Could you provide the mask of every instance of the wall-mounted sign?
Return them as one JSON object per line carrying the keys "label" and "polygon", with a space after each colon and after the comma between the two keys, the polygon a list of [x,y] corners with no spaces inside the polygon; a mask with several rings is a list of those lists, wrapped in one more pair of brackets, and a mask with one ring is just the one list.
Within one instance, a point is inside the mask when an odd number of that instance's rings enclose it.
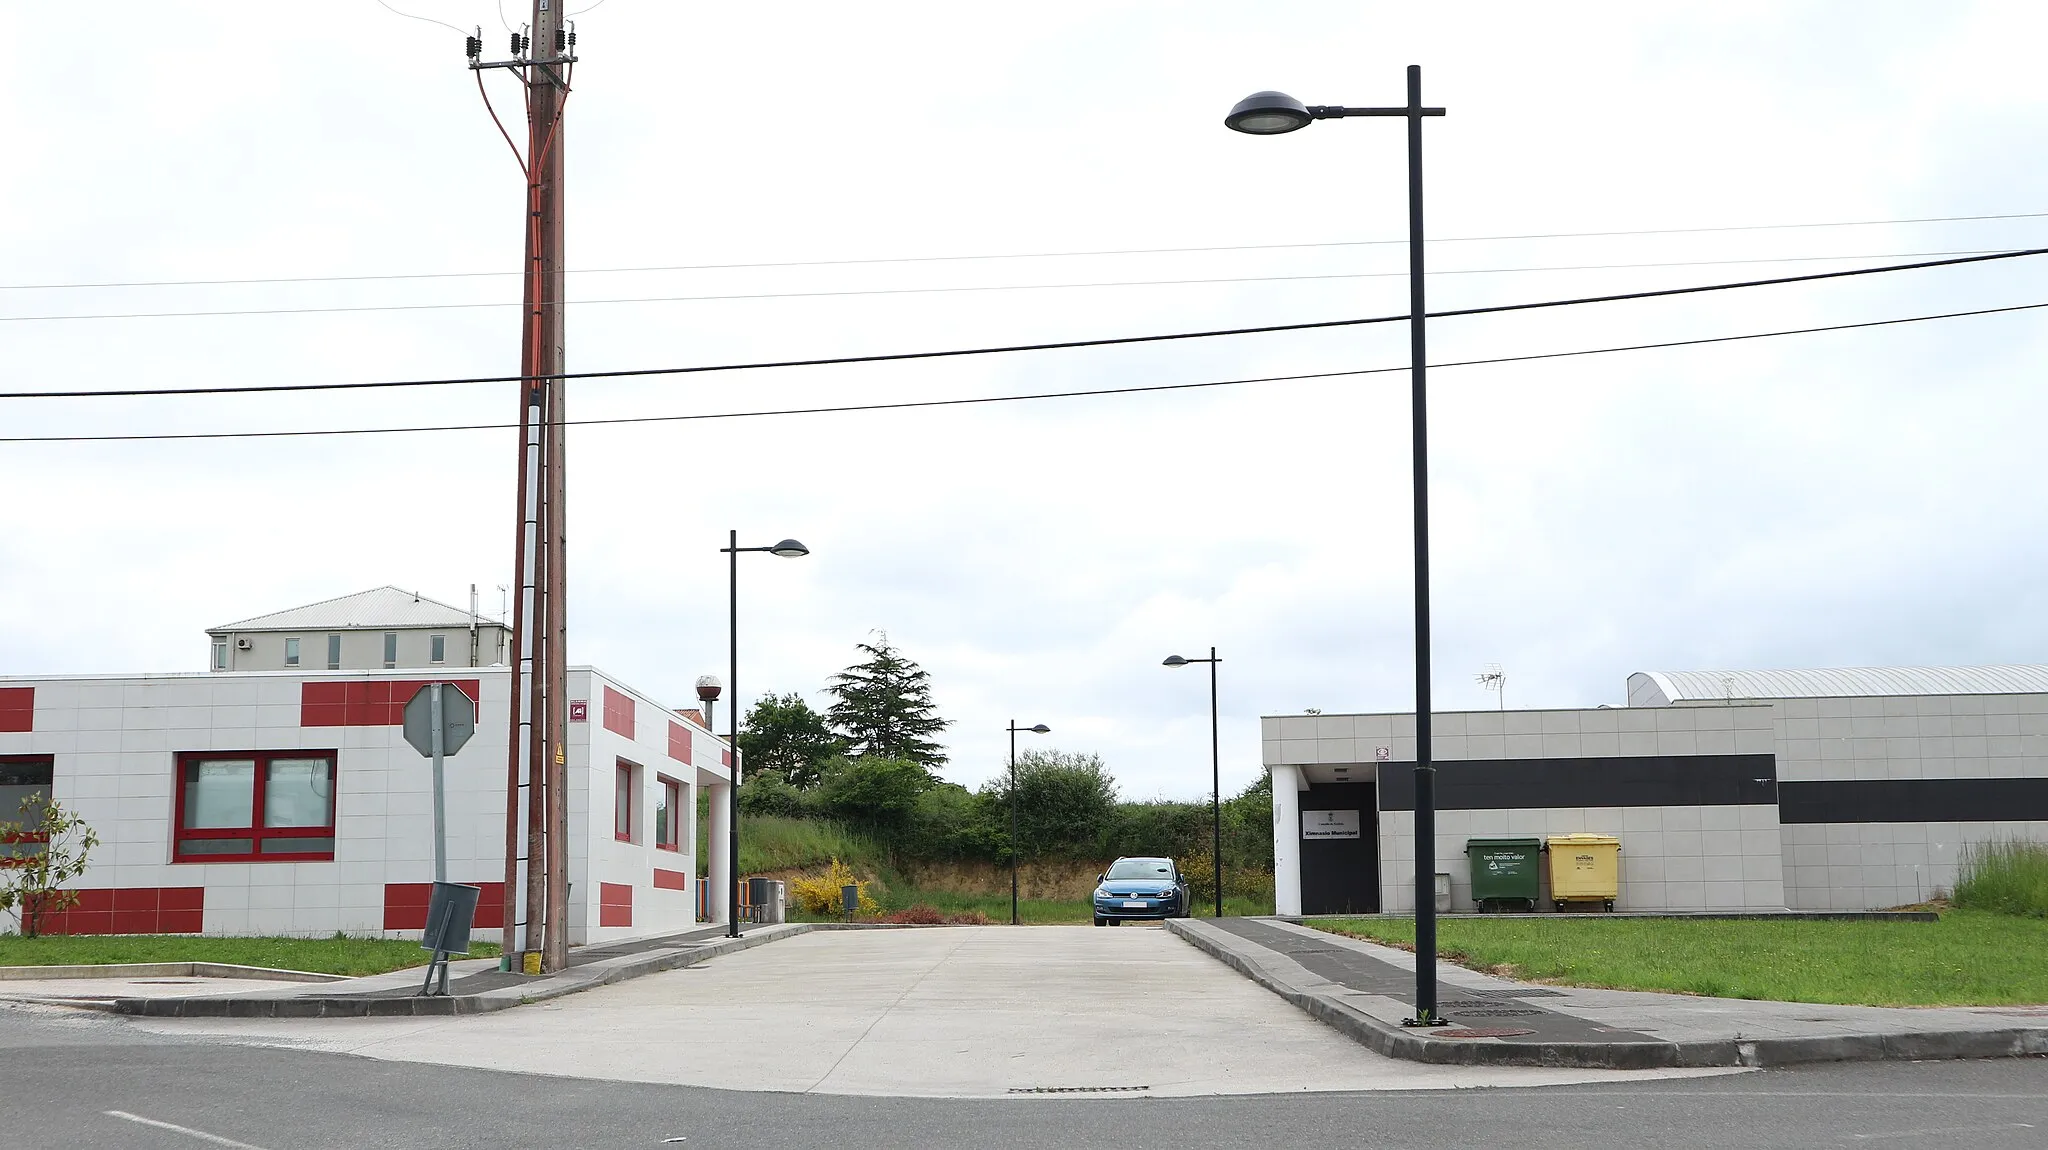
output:
{"label": "wall-mounted sign", "polygon": [[1317,810],[1301,812],[1301,838],[1305,840],[1360,839],[1360,812],[1356,810]]}
{"label": "wall-mounted sign", "polygon": [[1391,748],[1388,746],[1375,746],[1375,759],[1379,762],[1389,762],[1391,759]]}
{"label": "wall-mounted sign", "polygon": [[570,700],[568,717],[570,722],[588,722],[588,700]]}

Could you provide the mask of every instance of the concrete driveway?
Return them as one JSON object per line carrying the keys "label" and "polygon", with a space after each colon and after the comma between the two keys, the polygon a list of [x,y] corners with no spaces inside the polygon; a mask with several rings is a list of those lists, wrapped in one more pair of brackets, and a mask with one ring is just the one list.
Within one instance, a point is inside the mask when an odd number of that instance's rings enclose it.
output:
{"label": "concrete driveway", "polygon": [[1702,1073],[1435,1067],[1385,1059],[1346,1039],[1158,927],[937,928],[809,933],[691,967],[495,1014],[429,1019],[287,1020],[128,1020],[126,1024],[165,1034],[210,1035],[230,1041],[299,1046],[384,1059],[613,1080],[833,1094],[950,1097],[1059,1096],[1130,1097],[1535,1085],[1690,1076]]}

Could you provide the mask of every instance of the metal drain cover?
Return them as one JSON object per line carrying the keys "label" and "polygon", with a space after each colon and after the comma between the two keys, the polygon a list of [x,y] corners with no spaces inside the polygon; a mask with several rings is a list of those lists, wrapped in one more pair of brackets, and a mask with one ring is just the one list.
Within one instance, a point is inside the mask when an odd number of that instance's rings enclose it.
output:
{"label": "metal drain cover", "polygon": [[1008,1093],[1013,1094],[1127,1093],[1141,1092],[1149,1090],[1149,1086],[1038,1086],[1040,1087],[1009,1088]]}
{"label": "metal drain cover", "polygon": [[1533,1030],[1501,1027],[1483,1027],[1481,1028],[1463,1028],[1429,1031],[1431,1037],[1464,1039],[1479,1038],[1499,1038],[1533,1034]]}

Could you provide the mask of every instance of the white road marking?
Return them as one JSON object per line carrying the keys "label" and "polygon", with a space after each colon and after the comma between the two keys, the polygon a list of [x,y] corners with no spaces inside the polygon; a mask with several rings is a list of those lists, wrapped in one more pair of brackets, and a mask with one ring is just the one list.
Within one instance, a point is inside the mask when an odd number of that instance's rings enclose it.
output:
{"label": "white road marking", "polygon": [[262,1148],[206,1132],[175,1124],[152,1119],[117,1110],[108,1110],[103,1114],[136,1123],[181,1134],[202,1141],[239,1150],[262,1150]]}

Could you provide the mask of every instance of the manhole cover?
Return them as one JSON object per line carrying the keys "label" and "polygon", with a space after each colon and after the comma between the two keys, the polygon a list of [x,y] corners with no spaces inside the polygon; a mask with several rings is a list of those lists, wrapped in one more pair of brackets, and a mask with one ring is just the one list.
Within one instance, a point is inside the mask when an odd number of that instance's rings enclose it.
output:
{"label": "manhole cover", "polygon": [[1533,1034],[1533,1030],[1501,1027],[1480,1027],[1437,1030],[1428,1032],[1432,1037],[1465,1039],[1472,1038],[1499,1038]]}
{"label": "manhole cover", "polygon": [[1149,1090],[1149,1086],[1041,1086],[1024,1088],[1009,1088],[1008,1094],[1058,1094],[1081,1093],[1129,1093]]}

